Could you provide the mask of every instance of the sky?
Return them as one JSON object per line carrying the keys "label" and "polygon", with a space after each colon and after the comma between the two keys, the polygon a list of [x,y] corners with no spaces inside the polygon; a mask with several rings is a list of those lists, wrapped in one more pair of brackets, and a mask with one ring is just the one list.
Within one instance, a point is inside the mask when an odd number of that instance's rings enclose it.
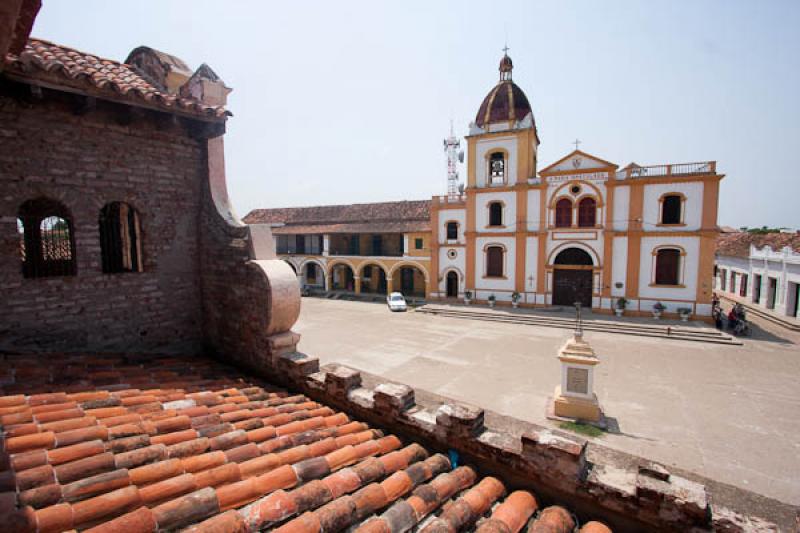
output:
{"label": "sky", "polygon": [[423,199],[446,192],[446,159],[441,145],[453,120],[456,135],[465,136],[481,102],[498,80],[497,66],[506,42],[515,65],[513,77],[531,101],[540,138],[540,169],[570,152],[577,137],[582,150],[622,166],[632,161],[645,165],[716,160],[718,171],[726,175],[721,185],[719,219],[720,225],[800,227],[800,30],[799,1],[533,1],[401,1],[171,1],[45,0],[31,35],[122,62],[136,46],[145,45],[179,56],[194,69],[205,61],[233,90],[227,103],[231,113],[225,138],[228,190],[239,216],[255,208]]}

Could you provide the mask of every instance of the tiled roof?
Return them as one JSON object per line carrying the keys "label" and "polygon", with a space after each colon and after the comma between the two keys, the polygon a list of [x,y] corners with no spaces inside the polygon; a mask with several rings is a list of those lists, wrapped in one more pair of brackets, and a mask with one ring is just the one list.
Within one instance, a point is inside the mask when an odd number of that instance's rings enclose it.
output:
{"label": "tiled roof", "polygon": [[791,247],[795,252],[800,252],[800,234],[796,232],[792,233],[778,233],[756,234],[740,231],[732,233],[721,233],[717,240],[717,249],[716,254],[720,256],[738,257],[745,258],[749,257],[750,249],[751,244],[759,248],[766,246],[770,246],[773,250],[778,251],[787,246]]}
{"label": "tiled roof", "polygon": [[79,90],[89,95],[134,103],[140,106],[203,117],[209,119],[224,119],[229,113],[221,106],[208,106],[196,99],[169,94],[155,86],[130,65],[103,58],[44,40],[31,38],[22,52],[18,55],[6,54],[4,75],[20,78],[48,82],[55,85]]}
{"label": "tiled roof", "polygon": [[[0,362],[0,420],[3,448],[0,478],[0,531],[50,531],[79,530],[134,533],[181,529],[194,532],[230,531],[251,532],[273,527],[282,532],[334,532],[351,528],[365,532],[407,531],[414,527],[429,533],[475,530],[485,532],[515,532],[530,524],[532,532],[551,526],[567,532],[575,528],[574,516],[561,507],[540,508],[534,495],[520,490],[505,497],[506,487],[499,479],[481,476],[470,466],[453,467],[445,455],[431,454],[417,443],[406,443],[300,395],[292,395],[221,364],[200,357],[88,356],[58,354],[38,360],[33,356],[5,356]],[[610,531],[601,524],[589,522],[580,531]]]}
{"label": "tiled roof", "polygon": [[275,234],[286,233],[314,233],[415,232],[430,231],[430,201],[424,200],[323,206],[290,208],[258,209],[252,211],[244,217],[244,222],[251,224],[261,223],[283,225],[273,230]]}

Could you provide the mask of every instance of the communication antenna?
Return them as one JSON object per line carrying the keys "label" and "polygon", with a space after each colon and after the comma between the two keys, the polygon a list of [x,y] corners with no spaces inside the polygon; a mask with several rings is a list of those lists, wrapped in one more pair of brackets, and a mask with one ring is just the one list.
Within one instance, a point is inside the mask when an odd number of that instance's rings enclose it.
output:
{"label": "communication antenna", "polygon": [[444,151],[447,153],[447,171],[448,197],[459,197],[459,177],[457,168],[457,164],[464,161],[464,152],[460,148],[460,143],[459,139],[455,137],[453,127],[453,122],[451,119],[450,124],[450,133],[449,137],[443,140]]}

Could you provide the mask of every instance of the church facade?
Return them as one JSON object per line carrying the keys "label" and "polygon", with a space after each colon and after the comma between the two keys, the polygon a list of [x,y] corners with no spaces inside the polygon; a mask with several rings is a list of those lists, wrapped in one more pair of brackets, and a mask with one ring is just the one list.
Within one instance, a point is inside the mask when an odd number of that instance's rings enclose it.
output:
{"label": "church facade", "polygon": [[[516,299],[521,307],[581,304],[598,311],[611,313],[621,299],[626,305],[626,314],[650,314],[654,305],[661,302],[667,315],[687,307],[695,317],[710,317],[719,186],[723,175],[716,173],[716,161],[642,166],[632,163],[623,167],[577,149],[539,171],[538,166],[539,137],[531,106],[524,92],[512,80],[512,60],[505,54],[500,63],[500,79],[483,101],[467,137],[467,182],[463,192],[433,198],[429,205],[429,225],[397,238],[406,247],[397,251],[410,268],[418,268],[426,299],[463,299],[466,295],[478,302],[496,301],[502,305]],[[336,209],[298,208],[286,210],[256,210],[244,218],[248,222],[273,222],[277,234],[299,234],[286,223],[305,209],[334,214]],[[350,227],[334,216],[329,220],[303,220],[298,229],[312,225],[345,231],[368,231],[377,220],[348,220]],[[359,264],[381,264],[382,256],[365,259],[356,254],[350,287],[355,293],[360,284]],[[330,271],[324,283],[315,280],[324,290],[334,289],[341,274]],[[302,254],[283,254],[296,268],[309,259]],[[327,248],[322,247],[314,262],[325,265]],[[409,242],[425,242],[425,248],[409,250]],[[382,287],[403,288],[390,278]],[[322,243],[332,240],[331,234],[318,237]],[[336,265],[343,265],[348,257],[337,257]],[[328,206],[346,212],[348,206]],[[302,268],[297,275],[305,282]]]}

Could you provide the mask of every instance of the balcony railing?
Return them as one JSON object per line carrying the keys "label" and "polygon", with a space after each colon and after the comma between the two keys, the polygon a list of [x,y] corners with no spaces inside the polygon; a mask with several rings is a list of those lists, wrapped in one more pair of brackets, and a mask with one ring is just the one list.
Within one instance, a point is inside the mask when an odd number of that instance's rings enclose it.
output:
{"label": "balcony railing", "polygon": [[631,179],[651,177],[676,176],[701,175],[711,175],[716,174],[716,161],[702,162],[647,166],[635,166],[624,169],[617,172],[617,179]]}

